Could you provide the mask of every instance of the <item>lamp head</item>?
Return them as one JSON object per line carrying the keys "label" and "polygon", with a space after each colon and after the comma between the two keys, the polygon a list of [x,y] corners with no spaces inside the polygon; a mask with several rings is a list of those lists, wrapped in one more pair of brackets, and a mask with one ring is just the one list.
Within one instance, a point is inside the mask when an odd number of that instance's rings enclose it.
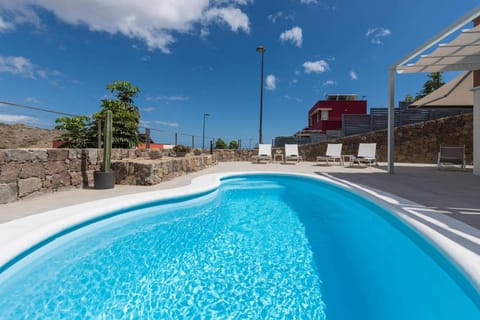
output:
{"label": "lamp head", "polygon": [[265,47],[262,45],[261,45],[257,47],[256,50],[257,52],[262,53],[266,51]]}

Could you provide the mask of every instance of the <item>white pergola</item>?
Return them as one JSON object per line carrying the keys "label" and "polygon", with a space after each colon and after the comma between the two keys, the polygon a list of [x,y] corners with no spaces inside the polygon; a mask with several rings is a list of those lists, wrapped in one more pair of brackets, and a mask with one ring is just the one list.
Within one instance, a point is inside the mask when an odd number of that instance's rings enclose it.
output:
{"label": "white pergola", "polygon": [[[407,73],[455,71],[473,71],[480,70],[480,22],[471,29],[462,31],[456,38],[446,44],[439,44],[439,42],[473,21],[480,17],[480,6],[478,6],[453,23],[444,30],[438,34],[395,64],[390,67],[389,72],[389,100],[388,123],[388,173],[394,173],[394,102],[395,72],[400,74]],[[473,116],[473,162],[474,166],[473,173],[480,176],[480,71],[477,71],[478,75],[478,81],[475,74],[474,79],[471,85],[471,89],[474,93]],[[436,46],[437,46],[430,54],[426,55],[421,54]],[[419,59],[412,63],[412,60],[419,57]]]}

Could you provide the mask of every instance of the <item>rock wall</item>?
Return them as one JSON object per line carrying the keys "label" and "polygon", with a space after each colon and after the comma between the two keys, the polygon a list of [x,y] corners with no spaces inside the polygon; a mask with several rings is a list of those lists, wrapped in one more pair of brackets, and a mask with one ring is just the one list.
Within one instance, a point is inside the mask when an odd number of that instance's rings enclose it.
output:
{"label": "rock wall", "polygon": [[[451,145],[466,145],[466,153],[467,163],[472,163],[473,159],[473,114],[464,114],[456,116],[443,118],[404,126],[396,128],[394,132],[395,148],[395,162],[420,163],[436,163],[440,144]],[[369,133],[339,138],[339,139],[301,146],[299,148],[305,159],[309,161],[315,161],[317,155],[325,155],[327,143],[342,143],[342,154],[347,154],[356,155],[358,151],[358,147],[359,143],[366,143],[373,142],[377,143],[377,161],[387,162],[387,130],[380,130]]]}
{"label": "rock wall", "polygon": [[[213,154],[219,162],[247,161],[253,161],[254,157],[258,155],[258,149],[213,149]],[[283,148],[272,148],[272,157],[278,149],[280,153],[284,154]]]}
{"label": "rock wall", "polygon": [[199,156],[189,156],[182,158],[178,158],[166,160],[121,160],[112,162],[112,169],[117,172],[116,181],[117,184],[135,185],[154,185],[173,178],[193,172],[201,170],[216,164],[217,162],[216,157],[209,155],[203,155]]}
{"label": "rock wall", "polygon": [[[100,169],[103,153],[102,149],[6,149],[0,151],[0,203],[6,203],[48,192],[63,189],[85,187],[93,187],[93,172]],[[217,163],[216,158],[210,155],[189,156],[182,158],[163,158],[159,151],[126,149],[113,149],[112,154],[112,169],[117,172],[116,184],[123,184],[152,185],[191,172],[201,170]]]}
{"label": "rock wall", "polygon": [[[440,144],[453,145],[466,145],[466,151],[467,163],[472,163],[473,159],[473,114],[466,114],[413,124],[395,128],[395,162],[422,163],[436,163]],[[318,143],[305,145],[299,145],[299,152],[303,159],[309,161],[315,161],[317,155],[325,155],[326,147],[328,143],[342,143],[342,154],[356,155],[358,151],[358,147],[359,143],[366,143],[373,142],[377,143],[377,161],[387,162],[387,129],[373,132],[340,138],[335,140],[326,141]],[[257,150],[242,149],[240,150],[214,150],[214,154],[219,161],[251,161],[253,156],[258,154]],[[277,149],[283,150],[283,148],[273,148],[272,155],[276,152]]]}
{"label": "rock wall", "polygon": [[216,149],[212,151],[214,152],[213,153],[218,160],[218,161],[222,162],[243,161],[251,161],[253,156],[257,156],[258,152],[257,150],[249,149]]}

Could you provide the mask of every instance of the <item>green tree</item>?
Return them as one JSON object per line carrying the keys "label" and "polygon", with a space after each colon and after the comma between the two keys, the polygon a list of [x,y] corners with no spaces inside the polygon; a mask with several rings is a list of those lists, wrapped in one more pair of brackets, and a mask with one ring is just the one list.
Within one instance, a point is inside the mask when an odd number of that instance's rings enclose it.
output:
{"label": "green tree", "polygon": [[426,75],[429,79],[424,83],[422,91],[421,91],[415,96],[415,100],[418,100],[426,96],[431,93],[445,84],[445,83],[442,78],[443,74],[442,72],[433,72]]}
{"label": "green tree", "polygon": [[238,141],[233,140],[229,142],[229,147],[227,148],[232,149],[238,149],[239,147]]}
{"label": "green tree", "polygon": [[61,147],[72,148],[83,148],[94,147],[94,143],[92,139],[92,124],[89,116],[76,116],[72,117],[64,117],[58,118],[54,121],[58,124],[54,129],[63,131],[64,132],[59,136],[55,138],[59,140],[65,142]]}
{"label": "green tree", "polygon": [[[140,90],[137,86],[133,86],[127,81],[114,81],[105,87],[113,93],[115,93],[116,99],[106,99],[102,100],[102,110],[93,115],[94,119],[104,119],[106,111],[108,110],[112,111],[113,117],[113,141],[112,146],[115,148],[135,148],[139,142],[138,131],[140,120],[140,113],[133,100],[140,91]],[[97,123],[95,123],[93,131],[95,135],[97,131],[96,129]]]}
{"label": "green tree", "polygon": [[133,86],[127,81],[114,81],[105,87],[115,94],[116,99],[106,99],[102,100],[102,110],[93,115],[94,121],[90,121],[90,118],[86,116],[64,117],[56,119],[56,123],[61,123],[55,127],[65,132],[57,138],[66,142],[66,147],[81,148],[97,146],[96,142],[98,137],[98,120],[104,120],[107,110],[112,111],[113,117],[113,141],[112,146],[115,148],[135,148],[139,142],[138,129],[140,121],[140,113],[133,100],[140,91],[137,86]]}
{"label": "green tree", "polygon": [[404,99],[404,101],[408,102],[412,102],[416,100],[415,99],[412,95],[408,94],[407,94]]}
{"label": "green tree", "polygon": [[218,149],[227,149],[227,146],[225,142],[220,138],[219,137],[216,141],[215,148]]}

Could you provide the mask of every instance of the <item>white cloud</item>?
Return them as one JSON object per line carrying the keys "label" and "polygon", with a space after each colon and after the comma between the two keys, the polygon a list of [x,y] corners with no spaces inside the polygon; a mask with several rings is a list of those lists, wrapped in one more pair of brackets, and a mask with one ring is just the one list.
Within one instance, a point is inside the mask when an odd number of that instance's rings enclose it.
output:
{"label": "white cloud", "polygon": [[215,4],[222,5],[245,5],[255,2],[252,0],[215,0],[213,1]]}
{"label": "white cloud", "polygon": [[311,73],[322,73],[328,71],[330,68],[328,63],[324,60],[320,60],[316,61],[308,61],[303,64],[304,70],[304,72],[308,74]]}
{"label": "white cloud", "polygon": [[277,78],[275,77],[276,76],[271,74],[266,77],[266,89],[269,90],[275,90],[276,88],[277,82]]}
{"label": "white cloud", "polygon": [[0,114],[0,122],[11,123],[15,123],[34,124],[38,124],[39,120],[36,118],[28,116],[23,115],[7,114]]}
{"label": "white cloud", "polygon": [[156,97],[147,97],[146,100],[149,101],[159,101],[163,100],[172,101],[188,101],[189,99],[188,97],[182,96],[158,96]]}
{"label": "white cloud", "polygon": [[33,97],[27,97],[24,99],[26,102],[39,104],[40,102],[37,98],[32,96]]}
{"label": "white cloud", "polygon": [[351,81],[352,80],[358,80],[358,76],[356,72],[353,70],[351,70],[349,74],[350,74]]}
{"label": "white cloud", "polygon": [[155,110],[155,108],[153,107],[145,107],[140,109],[142,110],[140,111],[147,112],[151,112]]}
{"label": "white cloud", "polygon": [[200,31],[200,38],[205,39],[210,35],[210,31],[207,27],[203,27]]}
{"label": "white cloud", "polygon": [[389,36],[391,35],[391,31],[388,29],[381,27],[375,27],[377,28],[372,28],[367,31],[365,35],[370,41],[373,44],[382,44],[384,39]]}
{"label": "white cloud", "polygon": [[35,79],[36,67],[31,63],[29,59],[19,56],[15,57],[11,56],[0,56],[0,72],[4,72],[9,73],[16,75],[20,75],[24,77]]}
{"label": "white cloud", "polygon": [[210,22],[210,21],[214,21],[218,23],[221,22],[226,22],[230,27],[232,31],[236,32],[242,29],[248,33],[250,30],[249,24],[249,20],[248,16],[239,9],[237,8],[228,7],[224,8],[212,8],[206,11],[205,16],[206,20]]}
{"label": "white cloud", "polygon": [[141,127],[150,127],[151,121],[148,121],[140,120],[140,123],[139,123]]}
{"label": "white cloud", "polygon": [[58,88],[62,89],[65,87],[57,80],[49,80],[48,83],[53,86]]}
{"label": "white cloud", "polygon": [[282,17],[283,15],[284,14],[280,11],[278,12],[277,12],[273,14],[269,14],[267,17],[267,19],[273,23],[276,23],[276,20]]}
{"label": "white cloud", "polygon": [[20,56],[0,56],[0,72],[8,73],[32,79],[49,79],[49,83],[54,86],[61,88],[59,81],[50,79],[53,78],[63,78],[67,77],[60,72],[55,70],[52,71],[38,66],[34,64],[27,58]]}
{"label": "white cloud", "polygon": [[10,30],[14,30],[15,28],[14,24],[6,21],[0,16],[0,32],[8,31]]}
{"label": "white cloud", "polygon": [[335,10],[338,8],[339,4],[338,5],[339,0],[300,0],[300,3],[305,4],[311,4],[318,5],[326,9],[331,10]]}
{"label": "white cloud", "polygon": [[179,127],[179,123],[178,122],[174,122],[160,121],[155,121],[156,124],[168,126],[173,127]]}
{"label": "white cloud", "polygon": [[297,97],[293,97],[288,95],[285,95],[284,98],[289,100],[293,100],[297,102],[303,102],[303,99]]}
{"label": "white cloud", "polygon": [[280,39],[282,42],[289,41],[293,43],[298,47],[301,47],[303,42],[303,37],[302,30],[300,27],[296,26],[291,29],[285,31],[280,35]]}
{"label": "white cloud", "polygon": [[[68,24],[86,26],[92,31],[106,32],[110,34],[121,34],[129,38],[142,40],[151,49],[159,49],[165,53],[171,52],[169,47],[176,41],[174,35],[180,33],[191,33],[193,29],[214,24],[227,24],[233,32],[241,31],[250,32],[250,22],[248,16],[238,7],[250,4],[252,0],[184,0],[180,1],[172,0],[138,0],[134,1],[120,0],[77,0],[73,1],[57,0],[16,0],[14,1],[2,1],[0,30],[12,29],[15,24],[29,23],[41,28],[41,18],[35,8],[41,8],[51,12],[59,19]],[[9,16],[9,21],[5,20]]]}
{"label": "white cloud", "polygon": [[336,85],[337,83],[337,82],[332,80],[328,80],[324,82],[322,86]]}

